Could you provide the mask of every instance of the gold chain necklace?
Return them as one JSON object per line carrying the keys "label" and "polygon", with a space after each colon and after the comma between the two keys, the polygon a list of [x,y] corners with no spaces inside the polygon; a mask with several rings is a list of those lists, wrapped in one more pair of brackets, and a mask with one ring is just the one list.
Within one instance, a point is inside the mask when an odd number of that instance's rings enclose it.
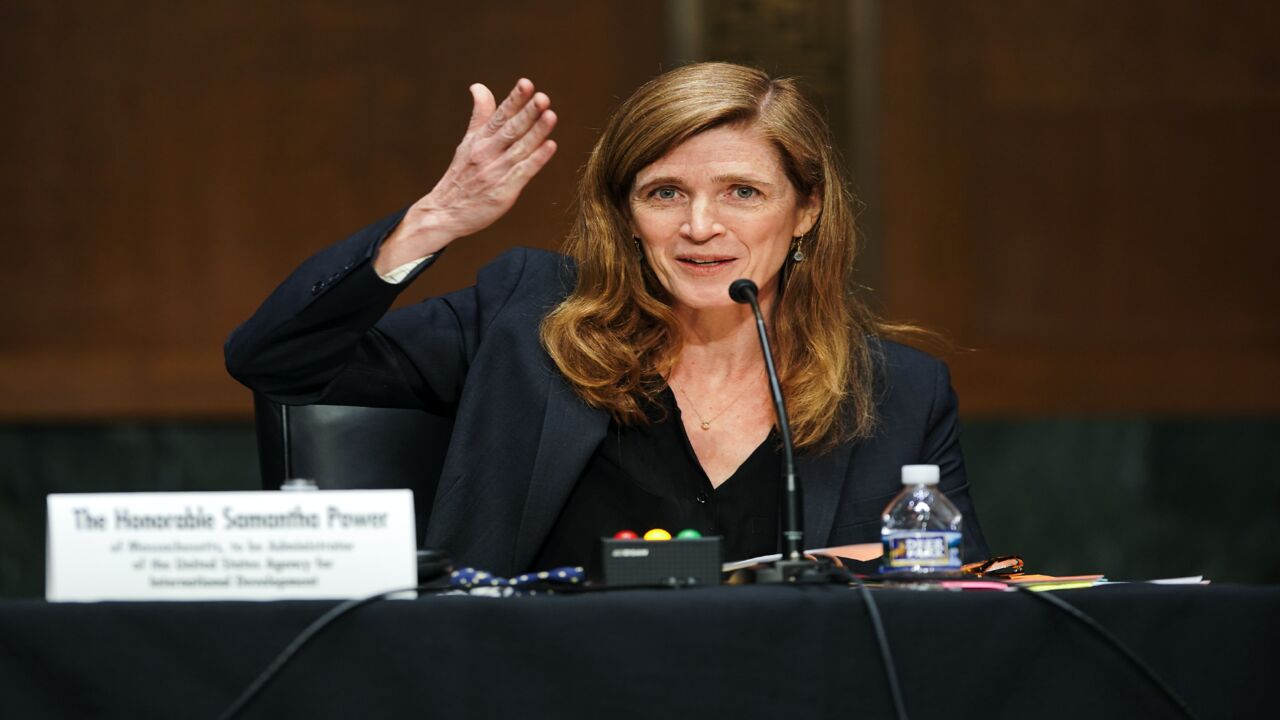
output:
{"label": "gold chain necklace", "polygon": [[718,413],[713,417],[709,419],[705,419],[696,407],[692,399],[684,389],[679,386],[675,386],[678,391],[683,394],[700,422],[700,426],[703,431],[709,430],[712,423],[720,418],[742,398],[751,387],[751,383],[745,383],[743,388],[735,398]]}

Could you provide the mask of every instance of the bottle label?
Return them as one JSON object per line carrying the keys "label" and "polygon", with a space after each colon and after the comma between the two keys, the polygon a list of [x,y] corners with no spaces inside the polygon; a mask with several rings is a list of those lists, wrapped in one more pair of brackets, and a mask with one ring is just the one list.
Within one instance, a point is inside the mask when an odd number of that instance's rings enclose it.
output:
{"label": "bottle label", "polygon": [[884,571],[900,571],[923,568],[934,570],[950,570],[959,571],[961,567],[960,549],[962,537],[962,533],[954,531],[895,531],[882,535],[882,541],[884,550],[883,563]]}

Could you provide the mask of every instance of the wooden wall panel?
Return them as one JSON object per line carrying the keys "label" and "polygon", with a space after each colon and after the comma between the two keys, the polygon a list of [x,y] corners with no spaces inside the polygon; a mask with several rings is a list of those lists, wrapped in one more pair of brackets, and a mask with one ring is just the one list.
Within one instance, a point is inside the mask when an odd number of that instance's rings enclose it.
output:
{"label": "wooden wall panel", "polygon": [[1167,1],[1032,3],[983,1],[959,3],[882,2],[882,285],[888,314],[947,331],[966,351],[949,358],[968,414],[1145,413],[1203,414],[1280,411],[1280,303],[1275,269],[1280,262],[1280,216],[1274,211],[1280,146],[1280,5],[1264,2]]}
{"label": "wooden wall panel", "polygon": [[558,156],[507,218],[488,231],[450,249],[450,257],[410,290],[413,299],[467,285],[479,265],[514,243],[556,248],[563,234],[576,173],[609,110],[637,85],[660,70],[664,53],[660,10],[589,0],[544,4],[506,0],[476,3],[302,0],[173,3],[124,0],[42,2],[0,1],[0,67],[5,67],[4,113],[0,113],[0,233],[7,260],[0,265],[0,420],[247,416],[249,397],[222,369],[221,341],[287,272],[310,253],[423,194],[443,170],[464,128],[470,105],[467,84],[482,80],[502,95],[523,74],[550,93],[560,117]]}
{"label": "wooden wall panel", "polygon": [[[560,115],[560,155],[501,224],[463,244],[409,292],[412,299],[466,285],[479,265],[513,242],[555,247],[565,227],[574,175],[610,106],[662,66],[660,9],[585,0],[546,5],[509,1],[463,4],[392,2],[49,2],[0,0],[0,56],[6,112],[0,114],[0,234],[8,261],[0,265],[0,420],[245,416],[249,396],[222,372],[220,344],[225,335],[306,254],[422,194],[444,167],[466,119],[468,82],[479,80],[503,89],[523,73],[551,92]],[[857,180],[881,188],[880,284],[888,314],[942,329],[972,351],[950,357],[968,414],[1274,412],[1280,408],[1280,294],[1273,291],[1280,223],[1271,208],[1280,139],[1280,10],[1265,2],[1164,1],[1031,3],[979,0],[965,3],[879,2],[881,178]]]}

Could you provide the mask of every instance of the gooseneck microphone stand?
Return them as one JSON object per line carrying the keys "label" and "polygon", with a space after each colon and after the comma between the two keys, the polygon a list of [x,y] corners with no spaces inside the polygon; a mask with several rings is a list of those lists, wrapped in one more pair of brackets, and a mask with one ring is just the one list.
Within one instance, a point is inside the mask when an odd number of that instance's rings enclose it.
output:
{"label": "gooseneck microphone stand", "polygon": [[793,443],[786,410],[762,312],[758,300],[758,288],[754,282],[746,278],[733,281],[729,288],[729,296],[736,302],[750,305],[754,313],[779,429],[783,442],[782,498],[783,504],[781,519],[783,545],[781,558],[772,566],[757,573],[757,582],[794,582],[806,571],[817,571],[817,564],[804,558],[801,487],[795,472]]}

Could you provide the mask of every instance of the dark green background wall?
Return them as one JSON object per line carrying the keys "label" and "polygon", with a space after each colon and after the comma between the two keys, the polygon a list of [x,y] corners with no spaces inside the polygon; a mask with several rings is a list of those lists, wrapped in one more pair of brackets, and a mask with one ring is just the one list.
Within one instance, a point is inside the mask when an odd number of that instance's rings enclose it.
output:
{"label": "dark green background wall", "polygon": [[[1135,579],[1203,574],[1216,582],[1280,583],[1280,455],[1276,451],[1280,419],[1176,420],[1172,419],[1063,419],[983,420],[966,423],[963,438],[973,490],[993,552],[1022,554],[1031,570],[1055,574],[1102,572],[1112,579]],[[255,489],[260,485],[252,426],[236,424],[125,424],[66,427],[7,426],[0,433],[0,596],[39,596],[43,594],[45,492]]]}

